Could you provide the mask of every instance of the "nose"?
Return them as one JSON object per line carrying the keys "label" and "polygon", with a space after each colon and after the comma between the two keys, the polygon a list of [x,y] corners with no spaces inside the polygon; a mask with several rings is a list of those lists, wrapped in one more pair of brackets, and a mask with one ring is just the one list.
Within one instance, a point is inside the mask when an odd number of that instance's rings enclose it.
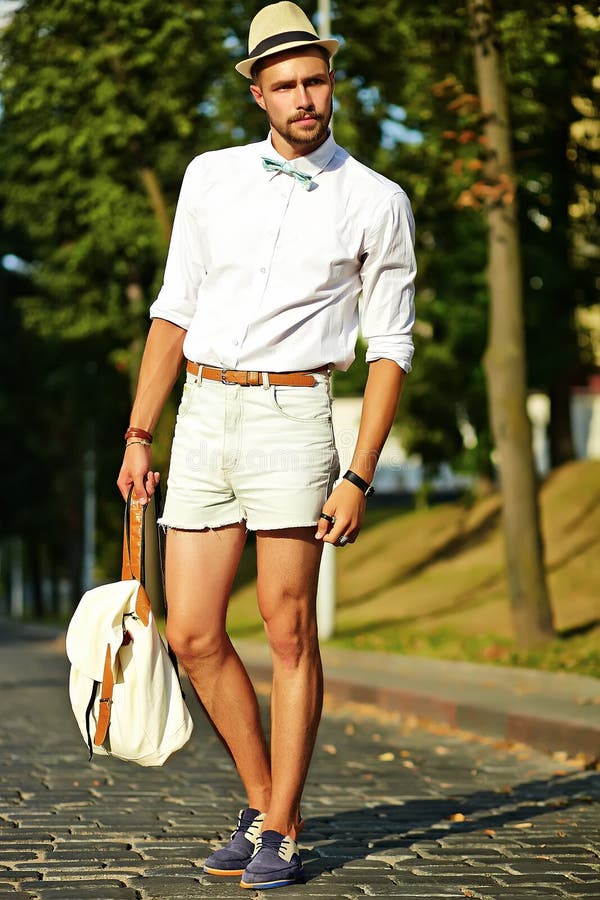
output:
{"label": "nose", "polygon": [[311,109],[313,105],[308,92],[306,88],[303,84],[297,86],[296,103],[297,108],[302,109]]}

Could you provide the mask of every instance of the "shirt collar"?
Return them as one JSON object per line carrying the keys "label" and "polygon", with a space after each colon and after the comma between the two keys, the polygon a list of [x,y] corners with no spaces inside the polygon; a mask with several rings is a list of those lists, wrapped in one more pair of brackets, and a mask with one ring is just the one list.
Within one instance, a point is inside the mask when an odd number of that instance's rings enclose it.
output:
{"label": "shirt collar", "polygon": [[[338,147],[330,131],[327,139],[315,150],[311,153],[288,161],[298,171],[310,176],[314,177],[325,169],[336,153]],[[260,155],[283,162],[287,161],[273,147],[270,133],[266,140],[259,144]],[[270,179],[278,173],[265,172]]]}

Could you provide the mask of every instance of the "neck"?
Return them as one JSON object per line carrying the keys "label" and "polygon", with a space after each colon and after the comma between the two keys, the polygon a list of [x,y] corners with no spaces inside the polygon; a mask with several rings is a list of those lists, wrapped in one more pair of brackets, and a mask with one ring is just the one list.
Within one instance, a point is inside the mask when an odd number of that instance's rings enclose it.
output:
{"label": "neck", "polygon": [[329,131],[317,141],[305,144],[293,144],[284,139],[278,132],[271,128],[271,140],[274,148],[284,159],[289,160],[297,159],[308,155],[313,152],[327,140],[329,136]]}

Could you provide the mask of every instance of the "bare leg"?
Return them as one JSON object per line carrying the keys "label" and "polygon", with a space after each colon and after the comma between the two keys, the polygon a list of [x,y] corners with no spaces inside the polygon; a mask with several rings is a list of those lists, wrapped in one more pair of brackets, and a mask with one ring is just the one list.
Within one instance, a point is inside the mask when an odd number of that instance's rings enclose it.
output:
{"label": "bare leg", "polygon": [[318,641],[316,618],[316,593],[322,545],[314,540],[314,526],[257,533],[258,601],[271,649],[273,664],[273,681],[271,699],[271,751],[272,795],[263,829],[272,829],[295,838],[297,834],[300,802],[315,742],[322,709],[322,669]]}
{"label": "bare leg", "polygon": [[237,524],[213,530],[195,531],[167,530],[165,571],[168,605],[167,638],[185,670],[211,722],[231,754],[247,793],[249,806],[264,811],[270,806],[271,780],[267,748],[255,692],[246,671],[225,630],[227,606],[233,581],[245,542],[246,534],[245,525]]}

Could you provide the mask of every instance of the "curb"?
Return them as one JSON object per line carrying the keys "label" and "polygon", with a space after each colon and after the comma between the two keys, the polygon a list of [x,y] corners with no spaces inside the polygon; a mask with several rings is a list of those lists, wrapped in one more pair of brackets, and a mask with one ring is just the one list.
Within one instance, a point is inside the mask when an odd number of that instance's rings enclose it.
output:
{"label": "curb", "polygon": [[[369,705],[381,711],[442,724],[452,728],[512,743],[521,743],[547,754],[557,753],[583,758],[588,767],[593,768],[600,759],[600,679],[562,673],[384,654],[346,651],[327,646],[322,648],[326,697],[336,705],[351,703]],[[236,646],[251,676],[258,682],[270,682],[272,671],[267,647],[240,640]]]}

